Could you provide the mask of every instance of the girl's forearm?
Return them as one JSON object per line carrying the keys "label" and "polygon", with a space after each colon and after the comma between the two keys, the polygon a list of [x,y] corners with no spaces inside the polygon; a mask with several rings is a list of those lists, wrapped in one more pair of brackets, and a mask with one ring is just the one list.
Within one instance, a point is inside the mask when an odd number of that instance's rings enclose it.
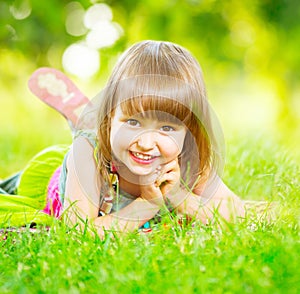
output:
{"label": "girl's forearm", "polygon": [[141,226],[146,222],[154,217],[160,208],[159,206],[150,202],[139,197],[131,203],[125,207],[118,211],[110,214],[93,219],[93,223],[95,226],[100,237],[105,235],[105,231],[112,231],[127,232],[132,231],[137,229]]}
{"label": "girl's forearm", "polygon": [[212,217],[212,216],[207,209],[201,197],[191,192],[188,192],[184,190],[180,190],[177,194],[173,199],[173,203],[171,202],[177,213],[180,214],[189,216],[189,217],[197,219],[204,223],[206,223],[208,219]]}
{"label": "girl's forearm", "polygon": [[187,191],[181,188],[176,194],[171,196],[172,197],[167,197],[176,211],[177,213],[186,215],[193,218],[197,219],[205,223],[210,219],[214,217],[216,213],[228,221],[236,220],[236,217],[244,217],[244,209],[243,205],[241,201],[237,196],[232,193],[221,195],[215,194],[212,198],[208,200],[196,194]]}
{"label": "girl's forearm", "polygon": [[201,201],[201,197],[195,195],[191,192],[189,192],[184,189],[180,188],[174,193],[167,195],[166,198],[167,200],[176,211],[178,213],[187,215],[191,217],[197,217],[201,208],[203,207],[203,202]]}

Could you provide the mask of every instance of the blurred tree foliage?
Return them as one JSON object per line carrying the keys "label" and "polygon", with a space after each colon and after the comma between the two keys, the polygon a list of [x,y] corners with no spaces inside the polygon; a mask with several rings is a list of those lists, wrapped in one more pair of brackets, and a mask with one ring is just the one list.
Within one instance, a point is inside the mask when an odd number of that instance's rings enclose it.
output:
{"label": "blurred tree foliage", "polygon": [[[295,117],[295,100],[299,93],[300,57],[299,51],[300,39],[300,6],[298,0],[224,0],[108,0],[103,2],[109,5],[113,10],[114,18],[124,29],[124,35],[114,46],[101,50],[101,74],[109,69],[111,57],[116,55],[130,44],[143,39],[159,39],[168,40],[181,44],[191,50],[200,61],[205,69],[211,68],[219,76],[225,76],[232,73],[246,75],[260,79],[271,85],[274,89],[279,106],[278,119],[283,121],[288,117]],[[61,67],[60,61],[63,51],[69,44],[82,40],[83,36],[73,37],[66,32],[65,25],[67,14],[66,5],[73,1],[53,0],[49,1],[31,0],[8,0],[0,2],[0,32],[1,52],[8,50],[20,53],[37,66],[50,66]],[[86,9],[99,1],[80,0],[80,4]],[[5,79],[6,69],[1,68],[1,79]]]}

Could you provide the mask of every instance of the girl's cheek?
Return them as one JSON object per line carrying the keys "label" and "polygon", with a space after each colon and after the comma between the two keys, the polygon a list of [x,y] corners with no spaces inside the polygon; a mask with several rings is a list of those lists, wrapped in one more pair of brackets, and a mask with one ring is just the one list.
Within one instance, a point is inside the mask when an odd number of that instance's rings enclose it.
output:
{"label": "girl's cheek", "polygon": [[181,153],[181,149],[178,143],[171,137],[167,137],[162,143],[164,144],[161,147],[161,152],[164,158],[168,160],[168,159],[171,160],[175,158]]}
{"label": "girl's cheek", "polygon": [[114,146],[123,146],[123,148],[128,148],[136,135],[135,132],[133,132],[124,127],[120,127],[120,128],[116,130],[111,138],[111,145]]}
{"label": "girl's cheek", "polygon": [[182,151],[186,134],[185,130],[181,132],[177,132],[164,138],[164,143],[163,141],[164,148],[161,149],[164,150],[165,157],[167,157],[173,159],[179,155]]}

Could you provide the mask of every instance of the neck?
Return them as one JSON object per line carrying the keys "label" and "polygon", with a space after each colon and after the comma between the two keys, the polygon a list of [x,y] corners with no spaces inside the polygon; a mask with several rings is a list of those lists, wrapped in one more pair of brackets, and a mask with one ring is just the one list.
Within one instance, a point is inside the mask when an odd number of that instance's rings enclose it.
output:
{"label": "neck", "polygon": [[120,176],[119,177],[119,186],[121,190],[128,193],[133,196],[138,197],[140,196],[140,186],[137,184],[131,182],[127,180]]}
{"label": "neck", "polygon": [[123,164],[121,162],[113,161],[114,162],[112,165],[112,170],[113,172],[117,172],[119,181],[119,188],[123,191],[128,193],[133,196],[137,197],[141,196],[140,195],[139,176],[134,174]]}

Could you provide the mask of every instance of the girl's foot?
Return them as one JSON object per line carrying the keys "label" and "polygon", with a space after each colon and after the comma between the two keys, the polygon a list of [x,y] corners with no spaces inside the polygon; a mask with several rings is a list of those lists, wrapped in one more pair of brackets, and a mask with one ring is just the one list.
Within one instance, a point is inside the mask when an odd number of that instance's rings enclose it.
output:
{"label": "girl's foot", "polygon": [[29,88],[36,96],[50,106],[55,109],[63,115],[67,120],[72,130],[73,130],[76,125],[79,116],[82,110],[90,101],[75,85],[70,79],[61,72],[55,69],[44,67],[46,68],[40,68],[33,73],[28,82]]}

